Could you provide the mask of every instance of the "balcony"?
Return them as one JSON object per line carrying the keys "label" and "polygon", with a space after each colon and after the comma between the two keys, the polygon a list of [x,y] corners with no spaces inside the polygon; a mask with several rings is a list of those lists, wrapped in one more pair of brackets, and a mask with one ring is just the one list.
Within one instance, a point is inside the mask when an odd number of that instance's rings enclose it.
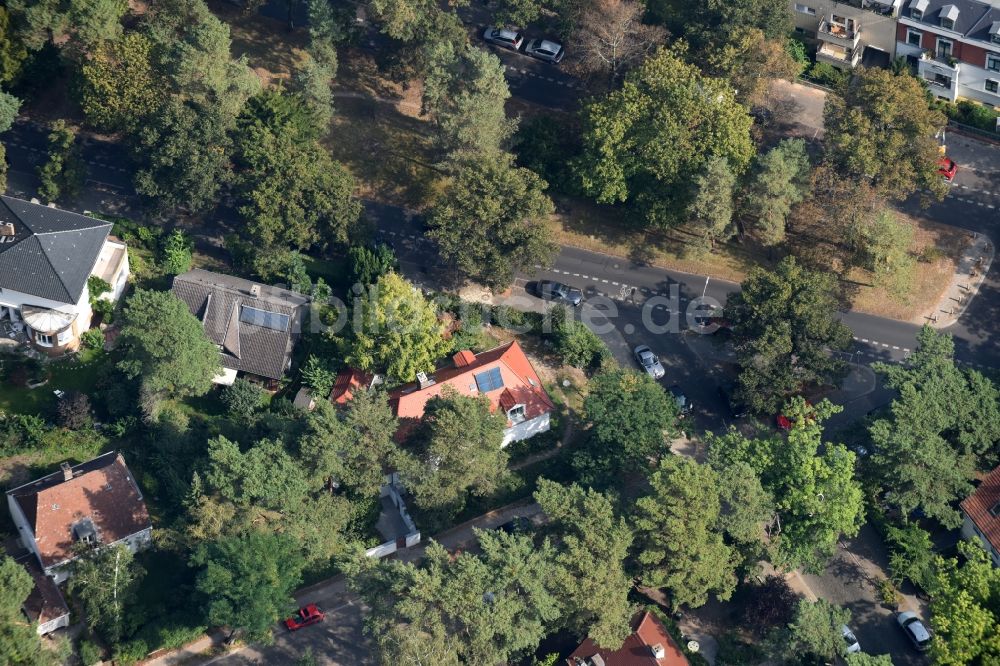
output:
{"label": "balcony", "polygon": [[831,15],[821,17],[817,34],[820,41],[849,49],[856,49],[860,38],[861,30],[860,24],[853,19]]}
{"label": "balcony", "polygon": [[960,63],[948,54],[936,54],[930,51],[925,51],[918,62],[918,76],[929,84],[931,93],[954,102],[957,98],[957,84],[960,67]]}
{"label": "balcony", "polygon": [[866,10],[884,16],[894,18],[898,16],[904,0],[838,0],[839,3]]}
{"label": "balcony", "polygon": [[822,42],[819,47],[816,54],[817,61],[826,62],[838,68],[854,68],[860,62],[862,49],[854,49],[840,46],[836,44]]}

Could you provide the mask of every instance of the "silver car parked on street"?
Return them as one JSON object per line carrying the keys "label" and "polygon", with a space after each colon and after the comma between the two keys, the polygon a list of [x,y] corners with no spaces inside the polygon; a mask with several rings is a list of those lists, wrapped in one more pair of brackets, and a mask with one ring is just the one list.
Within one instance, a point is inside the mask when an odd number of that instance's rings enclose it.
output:
{"label": "silver car parked on street", "polygon": [[634,348],[634,356],[636,361],[644,370],[648,374],[654,379],[659,380],[665,375],[665,371],[657,356],[653,353],[649,347],[645,345],[640,345]]}
{"label": "silver car parked on street", "polygon": [[528,42],[524,49],[525,54],[550,63],[557,64],[563,59],[564,54],[564,50],[561,44],[547,40],[541,39],[535,39]]}

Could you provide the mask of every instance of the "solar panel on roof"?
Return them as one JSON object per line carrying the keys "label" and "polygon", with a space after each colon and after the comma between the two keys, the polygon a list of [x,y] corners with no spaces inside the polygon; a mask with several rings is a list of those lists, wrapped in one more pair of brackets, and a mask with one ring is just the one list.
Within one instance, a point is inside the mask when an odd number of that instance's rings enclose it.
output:
{"label": "solar panel on roof", "polygon": [[287,331],[289,322],[289,315],[271,312],[247,306],[243,306],[240,315],[240,321],[243,323],[251,324],[278,331]]}
{"label": "solar panel on roof", "polygon": [[484,393],[498,389],[504,386],[502,377],[499,368],[492,368],[494,369],[479,373],[474,376],[477,386],[480,392]]}

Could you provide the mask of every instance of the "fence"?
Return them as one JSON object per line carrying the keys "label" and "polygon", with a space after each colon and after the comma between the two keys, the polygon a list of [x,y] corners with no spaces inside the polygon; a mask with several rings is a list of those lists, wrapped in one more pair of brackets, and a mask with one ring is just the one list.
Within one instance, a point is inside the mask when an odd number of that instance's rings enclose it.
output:
{"label": "fence", "polygon": [[996,132],[981,129],[976,127],[963,124],[953,120],[948,120],[948,127],[959,133],[968,134],[990,142],[1000,144],[1000,135]]}

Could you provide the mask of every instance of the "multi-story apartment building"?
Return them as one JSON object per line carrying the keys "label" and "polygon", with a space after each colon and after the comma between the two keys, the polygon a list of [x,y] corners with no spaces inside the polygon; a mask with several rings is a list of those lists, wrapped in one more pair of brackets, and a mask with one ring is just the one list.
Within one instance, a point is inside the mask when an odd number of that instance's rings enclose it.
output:
{"label": "multi-story apartment building", "polygon": [[897,37],[897,54],[905,57],[916,69],[919,76],[929,82],[931,91],[939,97],[954,101],[959,97],[971,99],[993,106],[1000,105],[1000,0],[985,2],[977,0],[907,0],[898,18]]}
{"label": "multi-story apartment building", "polygon": [[896,18],[905,0],[792,0],[792,6],[796,33],[816,45],[816,59],[842,69],[849,69],[861,64],[869,66],[888,66],[896,54]]}

